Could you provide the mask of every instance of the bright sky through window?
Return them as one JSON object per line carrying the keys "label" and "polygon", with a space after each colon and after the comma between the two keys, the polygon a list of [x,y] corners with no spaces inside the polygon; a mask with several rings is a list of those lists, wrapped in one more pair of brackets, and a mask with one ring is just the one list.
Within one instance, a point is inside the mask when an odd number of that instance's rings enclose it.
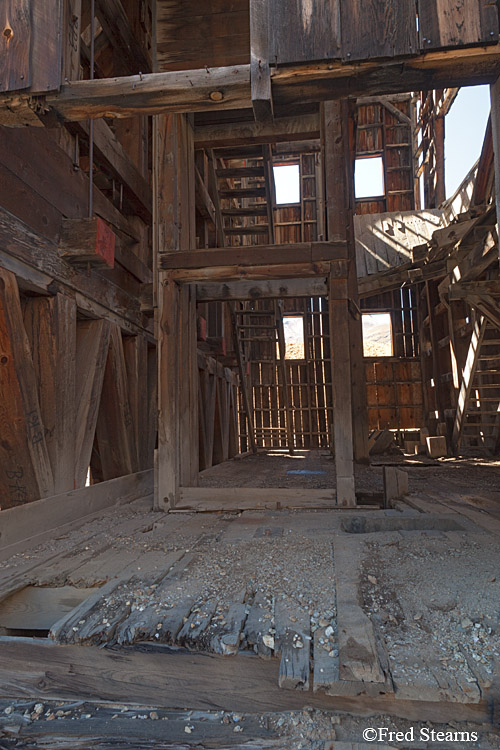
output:
{"label": "bright sky through window", "polygon": [[465,87],[460,90],[446,118],[445,141],[446,195],[450,198],[455,192],[480,155],[484,139],[485,131],[490,109],[490,101],[489,86],[484,85],[472,87]]}
{"label": "bright sky through window", "polygon": [[293,165],[274,166],[274,175],[276,195],[276,202],[278,205],[300,203],[300,172],[299,165],[295,164]]}
{"label": "bright sky through window", "polygon": [[303,316],[285,316],[283,317],[286,351],[285,356],[286,359],[304,359],[304,320]]}
{"label": "bright sky through window", "polygon": [[355,163],[355,195],[357,199],[380,196],[384,195],[384,180],[383,161],[382,157],[371,157],[369,158],[357,159]]}
{"label": "bright sky through window", "polygon": [[393,352],[391,315],[388,313],[362,313],[364,355],[366,357],[393,356]]}

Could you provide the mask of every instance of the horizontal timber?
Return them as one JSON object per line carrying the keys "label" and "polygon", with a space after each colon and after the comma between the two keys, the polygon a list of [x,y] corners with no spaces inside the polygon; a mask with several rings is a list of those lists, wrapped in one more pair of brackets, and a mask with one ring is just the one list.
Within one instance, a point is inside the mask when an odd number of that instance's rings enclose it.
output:
{"label": "horizontal timber", "polygon": [[32,538],[34,544],[38,544],[40,535],[67,524],[73,523],[103,509],[116,504],[124,504],[153,495],[153,471],[152,469],[89,486],[8,509],[0,512],[0,550],[18,542]]}
{"label": "horizontal timber", "polygon": [[339,274],[345,278],[347,274],[347,263],[343,260],[325,261],[295,263],[276,265],[242,265],[214,266],[199,268],[187,268],[165,271],[171,279],[180,284],[188,283],[215,282],[259,281],[282,280],[285,273],[287,279],[305,279],[328,276],[332,264],[339,267]]}
{"label": "horizontal timber", "polygon": [[97,271],[86,273],[78,273],[65,261],[61,257],[57,246],[37,233],[12,214],[0,207],[0,266],[7,268],[18,276],[20,286],[45,293],[53,294],[59,289],[76,293],[77,305],[88,312],[91,317],[108,318],[130,333],[148,333],[149,321],[140,313],[139,302],[107,279]]}
{"label": "horizontal timber", "polygon": [[226,283],[209,282],[205,284],[197,284],[196,297],[198,302],[223,301],[232,300],[237,301],[273,298],[287,298],[327,296],[328,292],[326,278],[319,277],[308,279],[280,279],[268,281],[238,281]]}
{"label": "horizontal timber", "polygon": [[[315,65],[282,67],[271,75],[273,99],[277,106],[295,105],[299,102],[316,102],[351,96],[381,95],[419,90],[494,82],[500,73],[500,45],[455,50],[451,49],[388,61],[372,61],[353,64],[343,64],[337,60]],[[115,78],[71,82],[61,88],[59,92],[43,98],[45,103],[52,107],[65,119],[75,121],[105,116],[116,117],[181,112],[200,112],[221,109],[251,109],[250,65],[176,72],[165,72]]]}
{"label": "horizontal timber", "polygon": [[0,697],[10,699],[29,696],[29,700],[92,700],[140,706],[260,713],[279,711],[301,710],[308,706],[319,709],[345,711],[363,715],[379,713],[410,719],[445,723],[453,720],[483,722],[490,721],[490,710],[486,699],[477,704],[400,700],[391,695],[367,696],[367,683],[341,683],[338,696],[299,690],[283,690],[278,687],[279,661],[274,659],[268,661],[254,657],[228,657],[204,654],[166,653],[154,648],[145,653],[135,649],[110,650],[93,647],[61,646],[45,640],[22,638],[0,637]]}
{"label": "horizontal timber", "polygon": [[270,122],[253,122],[218,123],[210,125],[202,125],[195,127],[194,133],[195,149],[232,147],[242,145],[259,145],[278,142],[282,143],[316,139],[320,137],[320,119],[318,114],[312,114],[293,117],[276,118]]}
{"label": "horizontal timber", "polygon": [[344,241],[336,242],[321,242],[255,246],[218,248],[169,253],[161,254],[159,263],[161,270],[205,268],[233,265],[252,267],[258,265],[285,266],[292,264],[309,263],[344,260],[347,258],[347,247]]}

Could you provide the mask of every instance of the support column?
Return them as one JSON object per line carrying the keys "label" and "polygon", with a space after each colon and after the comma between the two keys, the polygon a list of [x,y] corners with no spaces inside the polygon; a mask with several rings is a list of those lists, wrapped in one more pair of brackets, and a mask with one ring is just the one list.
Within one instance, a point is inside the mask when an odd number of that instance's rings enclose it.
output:
{"label": "support column", "polygon": [[337,505],[352,507],[356,506],[353,454],[352,392],[350,375],[351,363],[349,337],[348,282],[345,276],[338,278],[337,273],[338,267],[332,264],[329,279],[329,314],[332,369],[335,459],[336,465]]}
{"label": "support column", "polygon": [[[174,508],[178,496],[179,486],[196,486],[199,469],[198,398],[198,380],[195,288],[187,285],[181,289],[168,272],[160,272],[158,290],[158,388],[159,410],[157,467],[158,485],[155,494],[158,509]],[[154,170],[155,174],[154,219],[154,232],[156,267],[161,267],[160,260],[163,254],[192,250],[196,244],[195,207],[195,174],[193,130],[188,117],[184,115],[159,116],[156,120]]]}
{"label": "support column", "polygon": [[494,155],[496,198],[497,226],[497,233],[498,233],[500,221],[500,78],[498,78],[495,83],[490,86],[491,108],[492,131]]}
{"label": "support column", "polygon": [[363,351],[362,321],[359,309],[359,302],[353,214],[354,198],[353,176],[354,170],[354,119],[349,114],[348,102],[344,100],[325,103],[323,109],[324,114],[322,123],[325,159],[327,222],[327,235],[329,240],[339,239],[347,241],[349,262],[347,283],[348,295],[348,305],[347,320],[350,351],[350,377],[352,388],[353,447],[355,460],[359,462],[368,462],[368,415],[366,395],[366,378]]}

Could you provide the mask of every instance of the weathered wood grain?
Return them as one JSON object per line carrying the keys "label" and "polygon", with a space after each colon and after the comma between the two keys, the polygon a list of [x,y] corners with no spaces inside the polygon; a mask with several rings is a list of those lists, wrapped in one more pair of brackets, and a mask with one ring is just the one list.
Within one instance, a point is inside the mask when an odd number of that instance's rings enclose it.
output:
{"label": "weathered wood grain", "polygon": [[417,53],[418,49],[415,7],[413,0],[372,0],[368,3],[361,0],[342,0],[342,56],[345,61],[365,60],[388,57],[397,57]]}
{"label": "weathered wood grain", "polygon": [[335,59],[341,57],[341,31],[340,4],[339,0],[323,0],[319,2],[311,3],[306,0],[272,0],[270,4],[270,61],[280,64],[317,61],[327,59]]}
{"label": "weathered wood grain", "polygon": [[425,51],[448,47],[454,47],[481,44],[497,43],[499,26],[498,10],[495,3],[488,3],[483,0],[418,0],[420,48]]}
{"label": "weathered wood grain", "polygon": [[18,288],[14,274],[0,268],[0,389],[2,396],[0,403],[0,419],[2,438],[0,442],[0,487],[1,507],[6,508],[35,500],[53,494],[54,483],[39,404],[37,379],[34,367],[30,345],[24,326]]}
{"label": "weathered wood grain", "polygon": [[0,91],[10,91],[26,89],[31,86],[32,69],[30,51],[32,28],[30,10],[30,0],[4,0],[0,12]]}

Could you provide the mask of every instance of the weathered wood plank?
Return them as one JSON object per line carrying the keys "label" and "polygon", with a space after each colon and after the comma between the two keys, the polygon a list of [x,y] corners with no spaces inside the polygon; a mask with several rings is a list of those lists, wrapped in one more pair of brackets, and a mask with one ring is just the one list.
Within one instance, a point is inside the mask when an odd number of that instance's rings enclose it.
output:
{"label": "weathered wood plank", "polygon": [[319,296],[327,296],[327,289],[326,278],[313,278],[311,279],[285,279],[262,282],[248,282],[244,281],[223,283],[209,282],[197,285],[197,302],[251,300],[273,298],[277,299]]}
{"label": "weathered wood plank", "polygon": [[0,638],[0,696],[6,698],[94,700],[122,703],[125,695],[127,703],[176,709],[208,709],[261,713],[302,709],[306,706],[365,714],[369,711],[418,720],[446,723],[452,720],[486,722],[490,720],[488,703],[466,704],[397,700],[390,696],[331,697],[299,691],[283,691],[278,686],[278,664],[276,660],[269,661],[238,657],[230,659],[217,655],[172,653],[129,651],[123,653],[90,647],[63,646],[33,639]]}
{"label": "weathered wood plank", "polygon": [[97,422],[97,438],[99,446],[99,453],[104,479],[110,479],[135,472],[137,467],[137,458],[129,400],[127,377],[121,332],[117,326],[112,325],[110,331],[110,342],[102,389],[101,400]]}
{"label": "weathered wood plank", "polygon": [[483,0],[418,0],[420,48],[423,52],[440,48],[463,46],[478,44],[496,44],[498,40],[499,21],[498,16],[498,10],[495,3],[488,3]]}
{"label": "weathered wood plank", "polygon": [[270,68],[270,14],[271,8],[267,0],[250,0],[251,84],[251,96],[255,119],[259,122],[267,122],[273,119],[273,107]]}
{"label": "weathered wood plank", "polygon": [[18,288],[14,274],[0,268],[0,381],[2,397],[0,404],[0,422],[2,426],[2,439],[0,443],[0,495],[3,508],[35,500],[53,494],[54,483],[39,405],[37,380],[29,342],[24,326]]}
{"label": "weathered wood plank", "polygon": [[61,294],[51,298],[41,297],[28,299],[24,306],[24,323],[31,346],[34,366],[37,376],[40,408],[42,421],[45,429],[45,440],[51,464],[54,483],[54,495],[75,489],[75,424],[76,330],[76,304],[74,298]]}
{"label": "weathered wood plank", "polygon": [[153,491],[153,471],[151,470],[115,479],[39,500],[33,503],[5,510],[0,513],[0,548],[4,548],[21,541],[33,538],[35,545],[37,536],[51,530],[79,520],[115,504],[125,504],[151,495]]}
{"label": "weathered wood plank", "polygon": [[378,58],[403,56],[417,53],[418,49],[415,7],[413,0],[371,0],[367,3],[362,0],[342,0],[342,58],[348,62]]}
{"label": "weathered wood plank", "polygon": [[324,0],[311,4],[305,0],[274,0],[270,5],[270,59],[280,64],[301,63],[329,59],[335,59],[341,57],[340,0]]}
{"label": "weathered wood plank", "polygon": [[76,403],[77,407],[76,422],[75,469],[75,479],[76,487],[83,487],[87,477],[96,427],[108,350],[110,326],[108,322],[103,320],[79,320],[77,324],[76,377]]}
{"label": "weathered wood plank", "polygon": [[30,51],[32,31],[30,8],[30,0],[4,0],[0,12],[0,91],[12,91],[25,89],[31,87],[32,69]]}
{"label": "weathered wood plank", "polygon": [[62,40],[63,18],[63,5],[62,0],[39,0],[30,3],[32,16],[32,43],[31,47],[32,75],[31,92],[44,92],[57,90],[61,84],[62,76]]}

